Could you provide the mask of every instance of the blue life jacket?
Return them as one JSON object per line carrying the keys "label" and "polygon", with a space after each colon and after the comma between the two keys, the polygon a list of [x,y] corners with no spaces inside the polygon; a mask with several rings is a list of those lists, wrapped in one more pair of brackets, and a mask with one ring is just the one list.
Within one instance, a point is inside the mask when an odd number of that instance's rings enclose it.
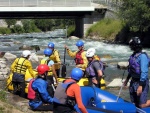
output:
{"label": "blue life jacket", "polygon": [[139,62],[137,62],[137,58],[142,54],[145,54],[147,57],[149,61],[149,67],[150,65],[150,59],[146,52],[139,52],[141,53],[132,54],[129,59],[129,72],[134,73],[140,75],[141,74],[141,70]]}
{"label": "blue life jacket", "polygon": [[69,105],[74,106],[76,103],[75,99],[76,98],[67,96],[66,92],[69,87],[70,86],[76,82],[71,82],[65,83],[61,82],[63,83],[59,83],[55,91],[53,99],[55,100],[52,100],[56,103],[64,105]]}
{"label": "blue life jacket", "polygon": [[97,76],[97,72],[94,66],[93,65],[94,62],[98,62],[100,65],[100,69],[104,74],[105,67],[103,62],[99,60],[95,60],[93,61],[89,64],[88,65],[86,69],[86,73],[89,77],[90,76],[96,77]]}

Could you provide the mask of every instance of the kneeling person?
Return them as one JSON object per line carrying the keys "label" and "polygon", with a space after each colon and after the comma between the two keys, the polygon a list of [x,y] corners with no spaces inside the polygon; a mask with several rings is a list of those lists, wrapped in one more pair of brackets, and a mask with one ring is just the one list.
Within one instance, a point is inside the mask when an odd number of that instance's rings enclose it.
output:
{"label": "kneeling person", "polygon": [[29,107],[30,106],[32,110],[42,111],[46,111],[53,110],[53,103],[52,105],[53,99],[49,94],[47,88],[48,90],[48,84],[46,80],[46,77],[49,70],[49,68],[46,64],[42,64],[37,67],[38,75],[36,79],[34,81],[34,79],[30,81],[28,89],[28,98],[30,99],[29,103]]}
{"label": "kneeling person", "polygon": [[71,72],[71,78],[66,80],[62,83],[59,84],[56,89],[54,96],[54,104],[53,113],[76,113],[76,109],[74,107],[76,103],[78,107],[80,109],[82,113],[87,113],[87,111],[84,105],[83,105],[81,96],[80,87],[77,83],[77,82],[82,78],[83,74],[82,70],[78,68],[74,68]]}

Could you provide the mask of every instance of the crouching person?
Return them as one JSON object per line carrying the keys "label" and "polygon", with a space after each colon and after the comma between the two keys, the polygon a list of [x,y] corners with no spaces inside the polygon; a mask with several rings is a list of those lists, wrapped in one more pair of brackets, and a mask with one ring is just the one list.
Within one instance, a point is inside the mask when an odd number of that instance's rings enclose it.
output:
{"label": "crouching person", "polygon": [[29,106],[30,106],[32,110],[41,111],[48,111],[53,110],[53,99],[49,94],[47,90],[48,88],[48,84],[46,80],[46,77],[49,70],[49,67],[45,64],[40,64],[37,68],[38,75],[36,79],[32,79],[29,84],[28,90]]}
{"label": "crouching person", "polygon": [[74,68],[71,72],[71,78],[66,80],[62,83],[61,83],[58,85],[54,94],[54,102],[53,113],[77,113],[76,109],[74,107],[77,103],[78,108],[80,109],[82,113],[87,113],[87,111],[84,105],[83,105],[81,96],[80,87],[77,83],[81,78],[82,78],[83,74],[82,70],[78,68]]}

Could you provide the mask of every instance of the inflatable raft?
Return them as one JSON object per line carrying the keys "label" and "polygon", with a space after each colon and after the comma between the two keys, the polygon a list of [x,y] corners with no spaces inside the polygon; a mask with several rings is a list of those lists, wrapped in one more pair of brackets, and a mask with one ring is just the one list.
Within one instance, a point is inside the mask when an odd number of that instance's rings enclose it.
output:
{"label": "inflatable raft", "polygon": [[[7,84],[6,88],[10,91],[13,91],[12,78],[12,74],[11,72],[7,80]],[[28,70],[27,71],[25,77],[26,85],[25,92],[28,93],[28,85],[30,80],[34,78],[30,75],[30,74]],[[88,84],[88,79],[87,78],[83,78],[77,83],[81,86],[87,86]],[[104,78],[103,80],[102,78],[100,82],[101,84],[101,89],[103,89],[103,91],[106,87]],[[58,81],[61,82],[65,80],[66,79],[68,78],[58,78]],[[35,69],[34,72],[35,78],[37,74],[37,72]]]}
{"label": "inflatable raft", "polygon": [[[122,99],[123,98],[116,99],[119,98],[115,95],[108,92],[104,90],[98,89],[100,88],[92,87],[84,86],[82,87],[81,88],[81,92],[83,104],[85,105],[89,113],[150,113],[150,107],[141,109],[136,107],[135,105]],[[80,113],[81,113],[77,106],[76,107],[77,111]]]}

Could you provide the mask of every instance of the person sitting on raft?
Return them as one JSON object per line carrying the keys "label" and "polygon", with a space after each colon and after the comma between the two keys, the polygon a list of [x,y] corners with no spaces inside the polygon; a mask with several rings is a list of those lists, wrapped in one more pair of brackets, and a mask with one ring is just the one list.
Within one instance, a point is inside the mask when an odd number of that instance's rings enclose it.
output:
{"label": "person sitting on raft", "polygon": [[58,84],[58,85],[55,92],[54,97],[54,101],[53,105],[54,103],[53,113],[77,113],[76,109],[73,107],[77,104],[78,107],[82,113],[87,113],[87,111],[85,107],[82,102],[80,87],[77,83],[82,77],[83,75],[83,71],[79,68],[74,68],[73,70],[72,68],[71,74],[71,78],[67,79],[62,83]]}
{"label": "person sitting on raft", "polygon": [[44,64],[40,64],[37,68],[37,70],[38,74],[36,79],[32,79],[29,84],[28,89],[28,93],[29,105],[32,110],[41,111],[52,111],[53,109],[53,99],[49,94],[47,88],[48,90],[48,82],[46,80],[47,74],[49,70],[50,70],[48,65]]}
{"label": "person sitting on raft", "polygon": [[103,63],[99,60],[97,60],[94,58],[96,50],[93,48],[91,48],[87,50],[86,55],[86,56],[88,60],[88,65],[86,69],[86,74],[88,78],[89,87],[90,86],[95,86],[99,88],[102,87],[100,85],[100,81],[102,77],[103,73],[102,71],[103,69]]}

